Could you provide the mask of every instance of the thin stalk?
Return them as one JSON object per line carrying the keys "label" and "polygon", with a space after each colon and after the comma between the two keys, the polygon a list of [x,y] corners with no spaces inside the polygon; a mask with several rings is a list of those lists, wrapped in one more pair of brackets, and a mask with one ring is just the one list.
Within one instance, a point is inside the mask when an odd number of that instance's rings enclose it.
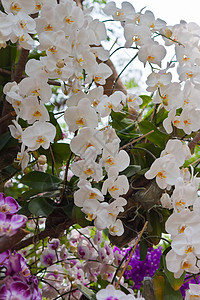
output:
{"label": "thin stalk", "polygon": [[112,94],[114,90],[116,85],[119,78],[125,70],[133,61],[138,55],[138,53],[136,53],[136,54],[125,66],[119,74],[116,79],[111,91],[111,95]]}
{"label": "thin stalk", "polygon": [[127,261],[122,271],[117,283],[115,287],[115,289],[117,289],[120,283],[122,277],[125,271],[132,256],[139,242],[146,227],[148,223],[148,221],[146,221],[138,238],[133,248]]}
{"label": "thin stalk", "polygon": [[124,149],[128,147],[136,142],[140,141],[142,139],[150,134],[154,132],[154,130],[151,130],[151,131],[141,136],[140,137],[133,140],[125,145],[121,147],[120,147],[119,151],[120,150]]}

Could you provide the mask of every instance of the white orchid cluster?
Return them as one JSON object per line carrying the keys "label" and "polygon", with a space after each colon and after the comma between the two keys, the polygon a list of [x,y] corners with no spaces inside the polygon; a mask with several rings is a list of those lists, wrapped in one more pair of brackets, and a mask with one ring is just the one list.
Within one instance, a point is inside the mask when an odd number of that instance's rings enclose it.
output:
{"label": "white orchid cluster", "polygon": [[[182,130],[187,134],[200,129],[200,120],[199,116],[200,110],[199,94],[200,88],[200,53],[199,49],[200,27],[194,23],[187,23],[183,21],[179,24],[174,26],[167,26],[165,22],[155,18],[152,12],[146,11],[144,14],[136,13],[131,4],[123,1],[121,9],[117,8],[114,2],[111,2],[105,7],[104,12],[113,16],[113,19],[121,21],[124,28],[124,35],[126,40],[125,47],[130,47],[133,45],[139,48],[138,55],[139,60],[145,65],[148,61],[151,66],[153,72],[147,78],[148,91],[153,93],[153,103],[160,104],[160,108],[164,107],[169,112],[168,117],[164,120],[163,125],[167,133],[171,133],[173,129],[172,125]],[[161,157],[155,160],[150,169],[145,175],[147,179],[152,179],[156,176],[156,182],[161,189],[169,189],[175,185],[171,198],[166,192],[162,195],[161,202],[164,207],[175,210],[166,222],[166,231],[171,234],[172,240],[171,249],[166,257],[167,268],[172,272],[176,278],[180,277],[184,271],[195,274],[200,271],[199,258],[200,260],[200,251],[199,236],[200,238],[199,203],[198,191],[200,179],[190,174],[189,170],[184,168],[180,169],[184,162],[192,156],[187,145],[178,140],[169,140],[164,151],[161,152]],[[155,40],[158,35],[162,36],[166,47],[167,46],[175,45],[175,54],[178,65],[177,70],[180,82],[172,82],[172,74],[167,70],[174,66],[173,62],[168,63],[167,68],[159,71],[153,65],[155,64],[161,67],[161,60],[165,57],[166,51],[163,45],[159,45]]]}
{"label": "white orchid cluster", "polygon": [[[75,154],[80,156],[81,159],[75,162],[70,166],[73,173],[81,179],[78,184],[79,190],[74,193],[74,201],[75,205],[82,208],[82,210],[90,221],[94,220],[94,225],[99,231],[108,228],[111,235],[121,235],[124,230],[121,220],[117,219],[118,213],[124,211],[123,207],[127,202],[122,196],[128,192],[129,184],[127,176],[118,174],[129,166],[130,159],[126,151],[122,150],[119,150],[119,140],[114,130],[110,128],[102,131],[86,127],[81,129],[79,134],[73,138],[70,145],[71,149]],[[98,183],[103,177],[103,167],[107,174],[108,178],[103,183],[101,191],[93,187],[88,179],[91,178]],[[109,193],[113,200],[110,204],[104,201],[104,195]],[[100,160],[96,163],[97,155],[102,153]]]}
{"label": "white orchid cluster", "polygon": [[[200,27],[195,23],[187,23],[183,21],[179,24],[172,26],[167,26],[166,22],[160,19],[155,19],[154,15],[151,11],[147,10],[143,13],[137,13],[132,5],[127,2],[123,2],[121,9],[116,7],[115,3],[111,0],[104,9],[105,14],[112,15],[114,20],[121,21],[123,28],[124,26],[125,47],[134,47],[138,49],[138,59],[146,65],[148,62],[152,68],[152,73],[148,76],[147,83],[148,86],[147,91],[154,93],[153,103],[158,104],[169,112],[168,117],[164,120],[163,125],[167,133],[171,133],[173,129],[172,125],[183,130],[187,134],[191,134],[192,131],[196,131],[200,129],[200,121],[199,114],[200,106],[199,101],[200,79],[200,53],[199,49]],[[154,65],[161,67],[161,63],[167,52],[165,48],[169,46],[174,46],[175,50],[175,56],[178,64],[177,69],[180,82],[172,82],[172,74],[168,72],[169,68],[174,67],[173,61],[170,61],[165,69],[158,70]],[[158,36],[162,36],[165,47],[155,40]],[[182,109],[180,113],[180,108]]]}
{"label": "white orchid cluster", "polygon": [[[12,82],[7,83],[4,88],[6,99],[13,107],[17,116],[10,128],[11,133],[22,145],[17,157],[23,170],[28,165],[30,152],[41,148],[48,149],[56,134],[56,127],[51,123],[45,104],[49,102],[53,95],[48,80],[59,79],[64,82],[64,93],[67,97],[66,102],[67,107],[64,117],[70,132],[75,133],[69,145],[76,158],[70,167],[73,174],[79,177],[78,190],[74,194],[74,203],[85,213],[88,220],[93,221],[98,231],[108,228],[111,235],[122,235],[124,230],[122,223],[117,217],[127,202],[122,196],[129,191],[129,182],[125,175],[118,174],[128,167],[130,159],[126,151],[120,149],[120,141],[114,129],[109,126],[100,130],[98,125],[101,118],[110,117],[111,111],[120,112],[125,104],[138,110],[142,100],[133,94],[127,95],[118,90],[109,96],[105,95],[103,86],[113,71],[104,63],[98,63],[96,58],[105,62],[110,54],[101,47],[101,42],[107,38],[105,24],[91,17],[91,9],[83,10],[72,0],[16,0],[1,0],[5,13],[0,12],[0,47],[6,47],[6,41],[17,42],[24,49],[31,50],[38,44],[37,49],[45,54],[40,56],[40,60],[30,59],[24,68],[27,75],[20,83]],[[184,131],[187,135],[200,129],[199,105],[200,77],[200,50],[199,46],[200,28],[197,24],[183,22],[174,26],[167,26],[166,22],[160,19],[156,19],[151,11],[137,12],[129,2],[123,2],[121,8],[117,8],[113,0],[105,6],[104,11],[107,15],[112,15],[113,19],[120,22],[124,28],[125,48],[134,47],[141,62],[151,66],[152,72],[147,78],[148,91],[154,94],[152,103],[160,105],[158,109],[165,107],[169,116],[162,122],[166,132],[170,134],[173,130],[172,125]],[[156,159],[146,174],[147,180],[156,177],[156,182],[161,189],[169,189],[174,186],[172,195],[164,194],[161,199],[163,206],[174,210],[166,224],[166,229],[172,236],[172,248],[166,256],[167,267],[178,278],[184,272],[198,273],[200,266],[199,222],[200,208],[198,195],[199,179],[184,168],[180,169],[191,154],[187,145],[177,140],[169,140],[160,158]],[[167,53],[165,47],[174,45],[179,82],[172,82],[172,75],[168,70],[174,66],[172,59],[164,69],[158,69]],[[88,247],[83,242],[77,247],[80,258],[85,259],[91,254]],[[102,262],[110,257],[109,247],[105,247],[100,252]],[[25,120],[29,126],[23,130],[18,122],[19,118]],[[101,190],[92,186],[105,178]],[[156,40],[160,35],[163,45]],[[104,201],[106,196],[111,202]],[[93,88],[93,82],[99,87]]]}
{"label": "white orchid cluster", "polygon": [[[70,145],[71,150],[81,158],[71,165],[72,172],[80,178],[79,191],[75,193],[75,204],[83,209],[89,220],[94,220],[97,229],[101,230],[108,227],[111,234],[121,235],[123,231],[122,221],[117,220],[117,216],[127,202],[124,198],[119,197],[128,191],[129,185],[127,178],[123,175],[118,176],[121,171],[128,167],[130,159],[125,150],[119,151],[119,145],[120,141],[112,127],[102,131],[96,129],[100,118],[109,116],[112,110],[116,112],[120,111],[126,103],[126,95],[118,90],[110,96],[105,96],[102,85],[89,91],[91,83],[105,84],[105,80],[112,74],[112,70],[104,63],[97,63],[96,57],[102,60],[108,60],[108,52],[100,46],[101,41],[106,39],[106,30],[104,24],[90,16],[91,9],[84,11],[71,0],[64,0],[59,3],[55,1],[30,1],[27,5],[26,1],[2,2],[6,12],[1,15],[5,23],[10,19],[14,22],[19,19],[19,33],[13,38],[14,23],[11,24],[9,33],[2,27],[2,40],[15,42],[18,40],[23,48],[30,49],[35,44],[30,35],[36,33],[40,44],[36,49],[47,52],[45,56],[41,56],[40,60],[30,59],[25,66],[25,71],[28,76],[19,83],[10,82],[5,85],[4,90],[8,102],[12,104],[17,116],[16,120],[13,121],[14,125],[9,126],[12,136],[22,143],[21,149],[16,158],[21,164],[23,170],[29,163],[29,152],[37,150],[40,146],[47,150],[54,139],[56,134],[56,128],[50,121],[49,115],[45,105],[51,100],[52,92],[47,80],[60,78],[65,84],[65,91],[68,95],[67,106],[64,116],[70,132],[78,131],[78,135],[73,138]],[[103,167],[108,174],[108,178],[104,183],[101,191],[92,188],[90,180],[98,182],[104,177]],[[26,129],[22,129],[18,122],[19,117],[30,125]],[[109,204],[103,200],[108,191],[114,201]],[[39,15],[34,19],[30,16],[38,10]],[[102,155],[101,160],[98,155]]]}
{"label": "white orchid cluster", "polygon": [[161,152],[161,157],[155,160],[150,169],[145,175],[147,179],[153,179],[156,175],[156,182],[160,188],[170,190],[171,186],[175,186],[171,198],[166,191],[161,198],[161,204],[166,208],[174,210],[168,219],[165,224],[166,230],[171,235],[172,241],[171,246],[172,248],[166,256],[166,261],[168,270],[174,273],[175,278],[179,278],[184,271],[191,273],[198,273],[200,270],[200,266],[198,262],[200,255],[200,245],[199,241],[200,233],[200,201],[198,194],[200,179],[190,173],[188,168],[184,168],[180,169],[184,162],[191,157],[189,147],[181,141],[174,139],[176,140],[169,140],[164,151]]}

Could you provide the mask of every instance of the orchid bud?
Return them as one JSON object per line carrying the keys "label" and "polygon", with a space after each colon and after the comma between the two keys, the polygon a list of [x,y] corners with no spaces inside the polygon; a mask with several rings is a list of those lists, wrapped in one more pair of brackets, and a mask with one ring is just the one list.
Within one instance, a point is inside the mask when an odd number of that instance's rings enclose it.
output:
{"label": "orchid bud", "polygon": [[62,68],[66,65],[65,64],[64,60],[58,60],[56,64],[56,65],[58,68]]}
{"label": "orchid bud", "polygon": [[47,159],[45,155],[40,155],[38,159],[38,163],[41,165],[45,165],[47,163]]}
{"label": "orchid bud", "polygon": [[7,46],[7,45],[6,41],[0,41],[0,50],[2,48],[6,48]]}

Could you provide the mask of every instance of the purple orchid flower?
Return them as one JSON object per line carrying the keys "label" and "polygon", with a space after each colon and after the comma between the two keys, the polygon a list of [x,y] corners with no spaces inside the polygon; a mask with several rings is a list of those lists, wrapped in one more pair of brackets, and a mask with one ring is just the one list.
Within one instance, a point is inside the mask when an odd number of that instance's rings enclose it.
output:
{"label": "purple orchid flower", "polygon": [[43,265],[49,267],[47,266],[51,266],[56,260],[56,256],[55,251],[47,250],[48,249],[44,250],[42,254],[41,255],[40,260]]}
{"label": "purple orchid flower", "polygon": [[41,294],[38,287],[38,282],[34,275],[29,281],[22,280],[20,277],[16,276],[12,276],[14,277],[7,276],[5,282],[4,280],[4,284],[0,287],[0,300],[6,300],[4,299],[11,300],[42,300]]}
{"label": "purple orchid flower", "polygon": [[8,249],[7,251],[0,253],[0,267],[3,266],[5,266],[6,265],[10,255],[11,255],[11,251],[9,250]]}
{"label": "purple orchid flower", "polygon": [[31,275],[25,259],[21,254],[14,252],[13,254],[9,256],[9,260],[8,260],[6,265],[5,265],[7,269],[6,271],[6,275],[14,276],[16,273],[19,277],[20,276],[23,278],[30,278]]}
{"label": "purple orchid flower", "polygon": [[16,213],[19,209],[19,206],[16,200],[13,198],[9,196],[7,197],[2,193],[0,193],[0,212],[1,212],[5,214],[12,214]]}
{"label": "purple orchid flower", "polygon": [[17,215],[19,214],[13,215],[5,214],[1,212],[0,213],[0,236],[5,235],[11,236],[15,234],[19,228],[23,226],[27,221],[27,217],[22,215]]}

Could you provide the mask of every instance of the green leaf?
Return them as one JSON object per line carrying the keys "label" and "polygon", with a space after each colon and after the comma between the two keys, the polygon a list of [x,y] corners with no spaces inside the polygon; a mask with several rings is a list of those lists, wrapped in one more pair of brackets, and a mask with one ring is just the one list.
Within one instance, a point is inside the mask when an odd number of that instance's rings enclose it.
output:
{"label": "green leaf", "polygon": [[149,236],[153,236],[149,238],[151,242],[155,245],[157,245],[159,243],[161,235],[162,235],[162,229],[160,223],[161,223],[159,215],[156,211],[152,209],[148,215],[147,215],[148,217],[151,229],[149,231]]}
{"label": "green leaf", "polygon": [[145,95],[141,95],[139,96],[143,101],[143,102],[140,106],[140,108],[142,108],[146,106],[148,106],[146,105],[152,101],[152,98],[149,96]]}
{"label": "green leaf", "polygon": [[145,134],[151,131],[152,130],[154,130],[155,131],[148,135],[147,134],[146,139],[147,139],[153,143],[157,145],[162,148],[164,148],[169,138],[169,135],[162,132],[158,130],[156,126],[149,121],[145,120],[146,121],[142,121],[138,124],[140,129],[143,134]]}
{"label": "green leaf", "polygon": [[184,282],[185,276],[185,272],[182,274],[180,278],[176,278],[174,277],[174,273],[171,272],[167,269],[166,264],[165,256],[162,256],[163,263],[165,274],[172,288],[176,291],[180,289]]}
{"label": "green leaf", "polygon": [[141,170],[141,166],[139,165],[130,165],[122,172],[120,173],[127,176],[125,177],[130,177],[136,174]]}
{"label": "green leaf", "polygon": [[156,123],[156,125],[158,125],[162,123],[164,119],[168,116],[168,110],[167,112],[164,108],[160,108],[157,112],[155,117]]}
{"label": "green leaf", "polygon": [[148,250],[148,244],[146,240],[144,239],[142,240],[141,240],[139,245],[140,261],[141,261],[145,260]]}
{"label": "green leaf", "polygon": [[77,288],[84,294],[84,296],[91,300],[96,300],[96,296],[94,292],[83,285],[81,284],[77,284]]}
{"label": "green leaf", "polygon": [[54,208],[50,203],[52,202],[49,198],[41,197],[36,197],[29,202],[28,207],[29,210],[33,215],[41,217],[46,217],[53,212]]}
{"label": "green leaf", "polygon": [[34,189],[30,189],[32,190],[29,190],[23,193],[19,196],[18,201],[25,200],[27,200],[36,195],[41,192],[39,191],[41,190]]}
{"label": "green leaf", "polygon": [[20,203],[21,208],[18,212],[18,213],[26,216],[29,217],[31,213],[28,207],[28,203],[26,202],[24,203]]}
{"label": "green leaf", "polygon": [[171,286],[164,272],[160,271],[157,270],[153,278],[154,288],[155,292],[156,300],[182,300],[183,298],[181,294],[180,290],[175,291]]}
{"label": "green leaf", "polygon": [[61,179],[55,176],[51,175],[50,174],[37,171],[33,171],[23,176],[20,182],[28,186],[41,192],[44,191],[54,190],[58,188],[59,184],[63,181]]}
{"label": "green leaf", "polygon": [[163,272],[157,270],[154,275],[153,278],[154,290],[156,298],[156,300],[162,300],[164,299],[164,295],[165,283],[166,282],[165,277]]}
{"label": "green leaf", "polygon": [[75,205],[75,215],[76,221],[79,225],[83,227],[90,226],[92,225],[92,222],[91,222],[85,218],[86,215],[82,212],[80,207],[76,207]]}
{"label": "green leaf", "polygon": [[166,280],[165,284],[164,299],[165,300],[182,300],[183,298],[181,294],[180,290],[176,291],[171,287],[170,283]]}
{"label": "green leaf", "polygon": [[[57,165],[62,165],[64,160],[66,162],[69,157],[71,152],[69,145],[70,144],[62,143],[55,143],[51,145],[54,157]],[[42,148],[38,149],[39,153],[45,155],[47,158],[48,163],[51,165],[52,163],[52,157],[49,149],[46,150]]]}
{"label": "green leaf", "polygon": [[56,128],[56,135],[54,141],[55,142],[62,139],[63,137],[61,128],[59,124],[54,116],[55,115],[51,112],[49,112],[50,120],[50,121]]}

